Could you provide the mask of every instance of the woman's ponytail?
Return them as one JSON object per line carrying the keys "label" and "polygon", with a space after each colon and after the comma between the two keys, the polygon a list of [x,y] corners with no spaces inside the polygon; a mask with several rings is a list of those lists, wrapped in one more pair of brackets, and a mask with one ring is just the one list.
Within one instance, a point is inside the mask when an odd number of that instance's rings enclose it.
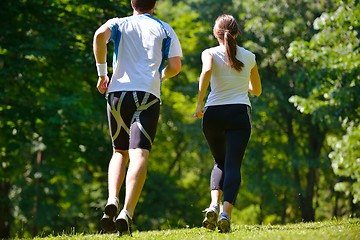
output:
{"label": "woman's ponytail", "polygon": [[228,30],[226,30],[224,36],[224,43],[228,60],[228,64],[230,67],[235,69],[235,70],[240,72],[244,66],[244,63],[239,60],[236,58],[237,48],[237,44],[236,40],[233,35],[232,36]]}
{"label": "woman's ponytail", "polygon": [[224,14],[224,15],[219,16],[216,21],[215,24],[213,31],[215,37],[222,41],[226,49],[226,55],[228,59],[227,63],[229,66],[237,71],[241,71],[244,66],[244,63],[240,61],[240,60],[236,58],[237,48],[237,46],[236,37],[241,34],[236,21],[233,16]]}

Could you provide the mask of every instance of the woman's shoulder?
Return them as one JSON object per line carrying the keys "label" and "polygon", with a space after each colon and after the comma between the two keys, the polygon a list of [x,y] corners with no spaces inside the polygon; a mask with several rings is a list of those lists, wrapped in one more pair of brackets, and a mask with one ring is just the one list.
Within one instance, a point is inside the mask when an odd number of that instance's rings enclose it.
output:
{"label": "woman's shoulder", "polygon": [[249,50],[243,47],[239,46],[236,47],[242,52],[246,54],[252,55],[256,55],[253,53]]}
{"label": "woman's shoulder", "polygon": [[224,52],[224,49],[220,46],[216,46],[208,48],[204,50],[203,49],[203,54],[204,52],[206,53],[213,54],[221,52]]}
{"label": "woman's shoulder", "polygon": [[248,59],[255,60],[255,58],[256,58],[254,53],[247,49],[246,49],[243,47],[238,46],[238,51],[239,49],[240,55],[241,55]]}

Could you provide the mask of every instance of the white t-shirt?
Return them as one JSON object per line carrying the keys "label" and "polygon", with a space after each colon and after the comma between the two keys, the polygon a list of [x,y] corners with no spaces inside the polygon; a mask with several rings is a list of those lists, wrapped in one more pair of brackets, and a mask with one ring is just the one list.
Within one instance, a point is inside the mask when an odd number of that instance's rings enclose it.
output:
{"label": "white t-shirt", "polygon": [[108,20],[105,24],[111,31],[111,35],[110,40],[114,42],[113,70],[113,74],[108,88],[108,92],[123,91],[143,91],[151,93],[160,99],[161,71],[164,66],[164,61],[169,58],[177,56],[182,57],[182,51],[180,43],[176,34],[170,25],[148,14],[142,14],[121,18],[115,18]]}
{"label": "white t-shirt", "polygon": [[213,59],[212,64],[212,73],[210,82],[210,86],[211,90],[207,99],[205,106],[209,106],[231,104],[244,104],[251,106],[249,98],[248,91],[251,69],[256,65],[255,55],[251,52],[241,47],[237,46],[237,51],[236,58],[244,63],[243,69],[239,72],[232,68],[226,65],[227,59],[225,51],[225,47],[222,45],[207,49],[208,50]]}

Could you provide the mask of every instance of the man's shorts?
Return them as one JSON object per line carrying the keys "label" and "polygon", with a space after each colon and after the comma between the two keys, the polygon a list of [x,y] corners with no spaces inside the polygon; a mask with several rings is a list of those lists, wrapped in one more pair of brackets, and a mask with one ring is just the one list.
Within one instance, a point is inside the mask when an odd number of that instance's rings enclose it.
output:
{"label": "man's shorts", "polygon": [[109,125],[113,148],[117,150],[124,150],[140,148],[149,150],[150,151],[155,137],[160,111],[160,100],[150,93],[139,91],[121,91],[109,93],[107,100],[107,112]]}

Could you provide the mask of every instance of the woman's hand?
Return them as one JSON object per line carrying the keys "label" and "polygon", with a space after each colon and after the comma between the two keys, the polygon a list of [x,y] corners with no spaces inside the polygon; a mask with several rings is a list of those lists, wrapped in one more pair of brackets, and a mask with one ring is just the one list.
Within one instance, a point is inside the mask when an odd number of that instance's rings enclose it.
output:
{"label": "woman's hand", "polygon": [[203,108],[203,104],[198,104],[195,112],[193,115],[195,118],[199,118],[198,119],[203,117],[204,113]]}

